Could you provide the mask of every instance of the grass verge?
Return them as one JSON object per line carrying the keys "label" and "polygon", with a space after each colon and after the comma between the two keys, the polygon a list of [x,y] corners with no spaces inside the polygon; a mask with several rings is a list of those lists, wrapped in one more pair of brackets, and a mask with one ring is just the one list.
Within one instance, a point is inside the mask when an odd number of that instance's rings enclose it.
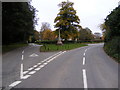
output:
{"label": "grass verge", "polygon": [[2,47],[2,52],[3,54],[13,50],[21,47],[27,46],[29,44],[18,43],[16,44],[4,45]]}
{"label": "grass verge", "polygon": [[43,52],[56,51],[70,50],[73,49],[85,46],[88,46],[86,44],[76,43],[74,44],[65,44],[61,45],[51,44],[44,44],[41,48],[40,46],[40,51]]}

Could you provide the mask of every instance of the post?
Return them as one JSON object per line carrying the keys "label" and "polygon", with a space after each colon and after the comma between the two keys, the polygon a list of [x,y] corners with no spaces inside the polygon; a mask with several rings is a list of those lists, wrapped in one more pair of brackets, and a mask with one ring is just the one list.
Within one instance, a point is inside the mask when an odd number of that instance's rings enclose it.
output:
{"label": "post", "polygon": [[61,40],[60,33],[60,29],[59,31],[59,35],[57,43],[57,45],[62,45],[63,44]]}

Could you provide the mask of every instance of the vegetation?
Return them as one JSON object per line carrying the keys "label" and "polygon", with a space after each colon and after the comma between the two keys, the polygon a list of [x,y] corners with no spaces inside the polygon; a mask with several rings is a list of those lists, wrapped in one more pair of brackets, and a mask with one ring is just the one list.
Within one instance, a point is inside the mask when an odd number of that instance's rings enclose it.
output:
{"label": "vegetation", "polygon": [[13,43],[15,44],[6,45],[2,46],[2,53],[5,53],[16,49],[17,48],[24,47],[28,45],[29,44],[17,43],[18,44]]}
{"label": "vegetation", "polygon": [[40,51],[44,52],[49,51],[56,51],[69,50],[81,47],[86,46],[88,45],[77,43],[73,44],[75,43],[71,44],[73,43],[69,44],[71,43],[62,45],[50,44],[44,44],[41,48],[40,46]]}
{"label": "vegetation", "polygon": [[80,36],[79,34],[79,40],[85,41],[88,40],[93,40],[94,38],[94,37],[91,30],[88,28],[84,28],[86,29],[81,29],[79,32]]}
{"label": "vegetation", "polygon": [[101,27],[103,31],[105,40],[103,41],[105,41],[105,45],[104,48],[108,55],[109,55],[115,58],[120,62],[120,56],[119,58],[120,54],[120,6],[116,8],[106,17],[105,21],[106,22],[102,24]]}
{"label": "vegetation", "polygon": [[65,40],[69,39],[76,40],[74,39],[78,37],[78,28],[81,28],[80,24],[79,26],[80,20],[79,18],[76,14],[76,9],[75,11],[73,7],[74,3],[67,1],[69,2],[63,2],[58,5],[60,8],[61,6],[60,11],[57,15],[57,16],[54,21],[56,24],[55,23],[55,28],[57,28],[56,32],[58,33],[59,29],[61,33],[61,38],[65,39]]}
{"label": "vegetation", "polygon": [[7,2],[3,2],[2,5],[2,22],[3,20],[2,25],[3,29],[2,34],[2,40],[3,38],[2,43],[3,45],[7,45],[13,43],[25,42],[28,41],[30,35],[33,35],[34,26],[36,22],[35,15],[36,10],[29,4],[31,3],[23,2],[10,2],[12,3]]}

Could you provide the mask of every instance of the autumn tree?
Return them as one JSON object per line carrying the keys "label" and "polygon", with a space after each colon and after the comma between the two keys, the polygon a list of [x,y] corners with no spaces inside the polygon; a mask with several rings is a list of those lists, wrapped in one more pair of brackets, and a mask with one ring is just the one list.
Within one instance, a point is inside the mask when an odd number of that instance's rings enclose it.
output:
{"label": "autumn tree", "polygon": [[54,34],[56,33],[52,31],[50,27],[50,24],[47,22],[43,22],[41,27],[40,34],[41,40],[54,40],[56,35]]}
{"label": "autumn tree", "polygon": [[42,22],[42,25],[40,31],[40,37],[42,41],[44,38],[44,31],[46,30],[50,31],[48,30],[52,30],[50,28],[50,24],[47,22]]}
{"label": "autumn tree", "polygon": [[80,27],[79,22],[80,24],[80,19],[79,18],[76,14],[76,9],[75,11],[73,7],[74,3],[72,2],[68,2],[70,1],[66,2],[65,1],[61,3],[57,6],[61,7],[60,10],[60,11],[57,15],[57,16],[54,21],[55,24],[56,22],[55,27],[56,28],[58,29],[56,31],[58,32],[59,29],[61,33],[61,37],[67,40],[68,39],[70,38],[75,39],[77,36],[78,31],[77,28]]}

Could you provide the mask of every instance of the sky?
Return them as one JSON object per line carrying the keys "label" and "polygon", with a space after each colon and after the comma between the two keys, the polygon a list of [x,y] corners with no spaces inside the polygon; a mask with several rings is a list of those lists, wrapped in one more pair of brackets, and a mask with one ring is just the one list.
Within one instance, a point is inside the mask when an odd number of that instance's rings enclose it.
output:
{"label": "sky", "polygon": [[[80,18],[80,25],[84,28],[88,27],[93,33],[98,32],[102,33],[101,32],[101,31],[99,27],[101,23],[102,24],[103,23],[105,18],[106,18],[106,16],[110,14],[110,12],[118,6],[118,3],[120,0],[69,0],[69,1],[74,3],[73,8],[77,11],[76,15]],[[42,21],[43,22],[48,22],[50,25],[52,30],[54,31],[57,28],[54,28],[55,22],[54,24],[54,19],[55,19],[59,11],[60,7],[58,7],[58,4],[62,2],[63,1],[68,1],[66,0],[32,0],[31,5],[39,11],[36,14],[38,19],[39,17],[38,24],[37,26],[36,24],[36,30],[39,31],[40,31]]]}

